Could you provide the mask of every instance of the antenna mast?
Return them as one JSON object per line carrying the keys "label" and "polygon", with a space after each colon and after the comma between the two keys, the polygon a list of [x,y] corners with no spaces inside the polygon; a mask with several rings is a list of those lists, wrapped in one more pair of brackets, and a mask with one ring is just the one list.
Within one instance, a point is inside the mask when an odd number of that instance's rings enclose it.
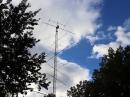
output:
{"label": "antenna mast", "polygon": [[53,95],[54,93],[56,97],[56,84],[57,74],[57,70],[56,72],[57,68],[57,57],[58,43],[58,33],[59,25],[56,26],[55,40],[55,48],[54,57],[55,55],[54,60],[54,70],[53,83]]}
{"label": "antenna mast", "polygon": [[[68,30],[64,29],[60,27],[59,26],[59,25],[66,26],[66,25],[60,23],[53,20],[49,19],[49,22],[57,23],[57,25],[56,25],[46,22],[42,21],[44,22],[41,22],[45,24],[56,28],[55,37],[55,46],[54,50],[55,48],[54,57],[54,69],[53,82],[53,93],[55,96],[56,97],[56,87],[57,73],[57,62],[58,48],[58,39],[59,41],[58,36],[58,31],[59,29],[66,32],[73,34],[74,34],[74,33]],[[52,59],[52,58],[51,57],[51,59]],[[49,60],[50,60],[50,59],[49,58]]]}

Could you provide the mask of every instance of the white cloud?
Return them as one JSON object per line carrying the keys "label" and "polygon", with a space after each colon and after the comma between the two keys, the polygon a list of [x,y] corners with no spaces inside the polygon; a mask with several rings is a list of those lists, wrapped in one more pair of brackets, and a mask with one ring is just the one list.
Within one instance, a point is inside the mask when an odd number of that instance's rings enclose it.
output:
{"label": "white cloud", "polygon": [[128,20],[127,18],[123,24],[123,26],[125,29],[130,31],[130,18],[128,18]]}
{"label": "white cloud", "polygon": [[[58,67],[57,76],[57,97],[66,97],[66,93],[68,89],[72,86],[77,84],[78,83],[80,82],[78,81],[85,80],[89,80],[90,78],[89,74],[89,70],[85,68],[84,68],[79,65],[75,63],[69,62],[65,60],[58,58],[58,62],[59,62],[57,69]],[[52,61],[48,63],[50,65],[45,64],[47,63],[43,64],[42,71],[47,74],[48,80],[50,80],[52,82],[53,78],[52,80],[53,72],[53,67],[52,69],[49,65],[53,66],[52,63]],[[43,97],[43,95],[33,92],[31,93],[27,93],[29,94],[25,97]],[[52,83],[51,83],[49,87],[49,90],[41,89],[43,90],[39,91],[46,94],[47,93],[52,93]],[[65,64],[67,65],[62,65]]]}
{"label": "white cloud", "polygon": [[98,58],[104,56],[102,55],[107,55],[108,54],[108,50],[111,46],[115,51],[118,46],[119,48],[119,43],[113,42],[108,43],[110,44],[99,44],[94,46],[92,52],[92,56],[89,58]]}
{"label": "white cloud", "polygon": [[108,54],[108,51],[109,47],[112,47],[115,51],[117,47],[118,48],[120,45],[124,47],[125,46],[130,44],[130,32],[129,32],[127,28],[126,30],[126,27],[119,26],[115,28],[117,29],[116,30],[114,34],[116,38],[115,41],[111,41],[110,43],[106,44],[96,44],[98,45],[95,44],[92,50],[92,56],[89,58],[97,58],[101,57],[105,54]]}
{"label": "white cloud", "polygon": [[102,39],[98,36],[86,36],[86,40],[87,39],[90,41],[91,45],[95,45],[94,44],[97,40]]}
{"label": "white cloud", "polygon": [[[97,20],[100,16],[99,10],[92,7],[102,0],[98,0],[96,3],[95,0],[70,0],[40,0],[34,1],[36,0],[30,0],[30,1],[32,5],[33,9],[42,8],[42,10],[39,14],[39,17],[41,17],[41,21],[39,25],[36,29],[36,37],[40,38],[41,40],[41,45],[43,45],[51,50],[54,48],[49,45],[54,43],[54,40],[55,28],[49,26],[44,24],[43,22],[47,22],[56,25],[53,20],[57,21],[66,25],[67,25],[66,27],[62,26],[61,27],[61,28],[66,29],[73,32],[74,34],[69,33],[61,30],[59,30],[59,38],[62,37],[59,42],[59,50],[66,48],[68,45],[73,46],[72,44],[75,44],[79,42],[82,37],[87,37],[85,36],[94,34],[96,29],[97,29],[98,25],[96,22]],[[50,22],[49,20],[50,18]],[[34,5],[36,6],[33,6]]]}
{"label": "white cloud", "polygon": [[120,26],[116,29],[118,30],[115,32],[115,37],[116,35],[117,39],[116,41],[121,43],[122,46],[130,44],[130,35],[129,37],[130,33],[130,32],[126,32],[124,28]]}
{"label": "white cloud", "polygon": [[108,31],[112,31],[118,29],[114,26],[109,26],[107,30]]}

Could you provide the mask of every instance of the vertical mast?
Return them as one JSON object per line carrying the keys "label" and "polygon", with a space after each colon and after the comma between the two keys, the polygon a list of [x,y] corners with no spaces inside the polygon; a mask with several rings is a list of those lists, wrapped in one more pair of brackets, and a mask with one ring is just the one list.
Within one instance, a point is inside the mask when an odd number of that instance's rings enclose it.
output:
{"label": "vertical mast", "polygon": [[55,94],[55,97],[56,97],[56,86],[57,72],[57,56],[58,42],[58,33],[59,25],[56,26],[55,40],[55,50],[54,57],[55,55],[54,60],[54,70],[53,83],[53,94]]}

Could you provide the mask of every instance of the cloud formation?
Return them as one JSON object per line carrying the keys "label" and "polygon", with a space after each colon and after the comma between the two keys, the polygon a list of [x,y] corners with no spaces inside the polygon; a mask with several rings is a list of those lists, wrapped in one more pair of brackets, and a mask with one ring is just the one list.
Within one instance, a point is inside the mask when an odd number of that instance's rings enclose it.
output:
{"label": "cloud formation", "polygon": [[[37,9],[37,7],[42,8],[42,10],[39,14],[39,17],[41,17],[41,20],[39,25],[36,29],[36,37],[40,38],[41,40],[41,45],[43,45],[47,48],[51,50],[53,50],[54,42],[55,28],[45,24],[44,22],[55,25],[57,25],[56,21],[57,23],[58,21],[59,26],[64,29],[68,30],[73,33],[71,33],[61,30],[59,30],[59,50],[61,50],[68,47],[68,46],[70,47],[79,42],[81,38],[85,37],[88,35],[93,35],[98,27],[97,19],[100,17],[100,11],[97,7],[95,10],[96,5],[102,0],[93,1],[95,0],[57,0],[41,0],[35,1],[30,0],[30,1],[32,5],[33,9]],[[65,25],[66,26],[61,25],[61,23]],[[34,5],[36,6],[33,6]]]}
{"label": "cloud formation", "polygon": [[124,47],[125,46],[130,44],[130,29],[129,31],[130,27],[127,25],[130,25],[130,19],[126,19],[128,20],[124,22],[124,25],[115,27],[112,27],[112,26],[108,28],[110,32],[111,31],[113,30],[116,32],[113,33],[116,38],[115,41],[111,41],[110,43],[106,44],[96,44],[93,46],[92,55],[91,57],[93,58],[97,58],[101,57],[105,54],[108,54],[108,51],[109,47],[112,47],[115,51],[117,47],[118,48],[120,45]]}

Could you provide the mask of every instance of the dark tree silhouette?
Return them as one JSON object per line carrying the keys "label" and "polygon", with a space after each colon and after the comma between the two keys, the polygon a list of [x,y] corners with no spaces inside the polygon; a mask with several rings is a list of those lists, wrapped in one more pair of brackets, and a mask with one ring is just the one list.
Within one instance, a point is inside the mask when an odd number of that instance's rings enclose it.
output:
{"label": "dark tree silhouette", "polygon": [[98,86],[101,86],[101,88],[97,88],[102,92],[98,92],[103,95],[105,95],[102,97],[130,97],[130,91],[129,93],[130,89],[130,46],[128,46],[124,48],[120,47],[115,51],[111,48],[109,49],[108,53],[109,54],[104,56],[100,65],[101,65],[101,68],[97,70],[96,69],[93,75],[93,78],[95,82]]}
{"label": "dark tree silhouette", "polygon": [[87,81],[79,82],[81,83],[76,85],[78,86],[71,87],[69,91],[67,92],[69,97],[130,97],[130,46],[128,46],[124,48],[123,47],[119,47],[115,52],[112,48],[109,48],[108,53],[108,55],[104,55],[100,64],[100,68],[95,70],[93,74],[92,80],[91,81]]}
{"label": "dark tree silhouette", "polygon": [[91,97],[89,96],[91,92],[89,91],[93,89],[92,88],[93,82],[85,80],[86,81],[80,81],[78,85],[77,83],[77,85],[70,88],[71,89],[67,91],[67,96],[72,97]]}
{"label": "dark tree silhouette", "polygon": [[8,93],[14,95],[18,93],[25,93],[23,92],[30,89],[29,87],[31,83],[39,84],[38,85],[40,90],[40,86],[46,88],[48,87],[48,83],[46,83],[46,78],[45,74],[41,74],[39,71],[41,68],[41,64],[45,62],[45,55],[46,54],[42,53],[39,55],[35,54],[31,54],[30,50],[39,40],[33,37],[33,32],[35,24],[36,26],[39,19],[37,19],[35,18],[36,14],[41,10],[33,11],[35,12],[29,11],[26,10],[30,7],[30,4],[26,2],[28,1],[26,0],[22,0],[21,3],[15,6],[12,4],[12,0],[7,0],[4,4],[3,0],[0,0],[0,96],[5,97],[6,94]]}
{"label": "dark tree silhouette", "polygon": [[55,94],[51,93],[52,94],[49,94],[43,97],[56,97]]}

